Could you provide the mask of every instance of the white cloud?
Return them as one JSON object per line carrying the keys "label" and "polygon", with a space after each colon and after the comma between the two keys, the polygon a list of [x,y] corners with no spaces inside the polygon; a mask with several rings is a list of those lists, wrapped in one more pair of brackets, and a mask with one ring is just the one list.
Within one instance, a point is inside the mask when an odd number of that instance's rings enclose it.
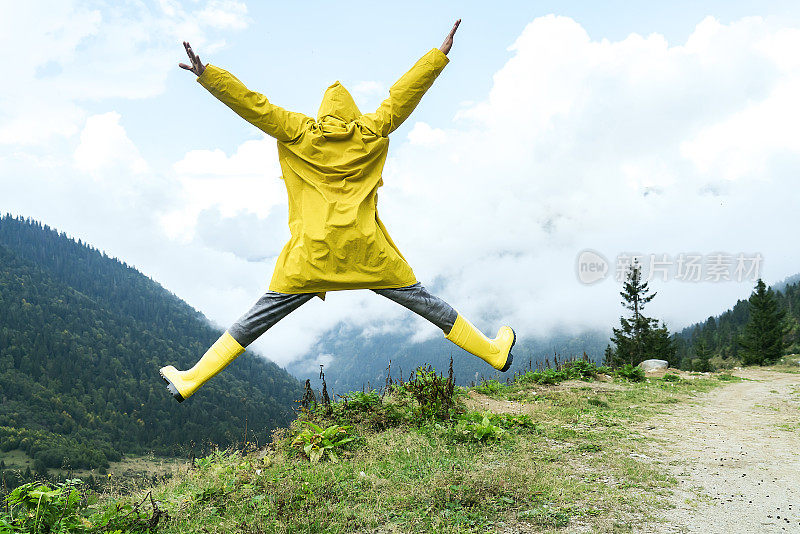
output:
{"label": "white cloud", "polygon": [[96,176],[102,171],[106,171],[121,168],[135,174],[140,174],[148,171],[147,163],[142,159],[137,148],[129,138],[124,129],[119,123],[120,116],[116,111],[103,114],[95,115],[88,118],[80,136],[80,143],[75,151],[74,156],[76,165],[79,170],[88,172]]}
{"label": "white cloud", "polygon": [[194,150],[189,152],[179,161],[172,166],[183,189],[183,201],[163,219],[168,233],[175,237],[192,238],[199,214],[203,211],[214,208],[224,217],[253,214],[262,219],[266,218],[275,206],[285,206],[287,202],[285,188],[281,179],[275,140],[264,135],[260,140],[249,140],[240,145],[235,153],[229,157],[222,150]]}
{"label": "white cloud", "polygon": [[361,81],[356,83],[352,89],[353,95],[365,97],[377,94],[381,94],[385,92],[384,86],[382,83],[375,81]]}
{"label": "white cloud", "polygon": [[211,0],[200,10],[195,12],[199,22],[213,28],[226,29],[244,29],[248,24],[247,9],[246,5],[241,2],[230,0]]}
{"label": "white cloud", "polygon": [[163,92],[167,73],[175,67],[175,55],[182,39],[188,39],[197,47],[210,42],[215,30],[240,29],[246,26],[246,7],[240,2],[211,0],[192,12],[177,2],[147,3],[100,2],[89,4],[77,1],[51,0],[42,2],[5,2],[0,23],[0,48],[25,52],[4,54],[4,77],[15,82],[5,84],[0,107],[0,144],[25,145],[45,144],[52,138],[75,135],[86,114],[83,107],[85,101],[118,98],[134,99],[151,97]]}
{"label": "white cloud", "polygon": [[426,123],[422,122],[416,122],[408,135],[408,139],[411,144],[427,146],[435,146],[443,144],[446,140],[446,135],[444,130],[432,127]]}

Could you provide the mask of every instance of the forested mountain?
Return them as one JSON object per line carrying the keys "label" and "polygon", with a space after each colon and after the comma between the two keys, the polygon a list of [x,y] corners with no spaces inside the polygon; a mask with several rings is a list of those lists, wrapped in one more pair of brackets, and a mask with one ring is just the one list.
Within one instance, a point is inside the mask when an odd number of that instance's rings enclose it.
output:
{"label": "forested mountain", "polygon": [[[359,391],[367,385],[377,389],[385,384],[387,368],[391,359],[391,375],[393,379],[408,378],[409,373],[419,366],[430,362],[437,371],[447,373],[451,355],[454,363],[454,377],[458,385],[467,385],[473,381],[497,375],[500,379],[513,375],[513,371],[526,369],[530,361],[534,367],[547,359],[552,363],[555,353],[559,359],[581,357],[584,351],[595,361],[600,361],[608,341],[610,332],[587,331],[579,335],[556,333],[546,338],[518,338],[513,350],[514,362],[508,373],[499,373],[483,361],[449,342],[442,335],[420,343],[409,342],[407,335],[385,334],[363,337],[358,330],[344,326],[324,336],[309,353],[309,358],[290,363],[286,368],[295,376],[302,379],[308,378],[318,387],[319,365],[314,365],[312,357],[321,354],[333,354],[333,361],[324,368],[327,385],[338,395],[353,390]],[[494,332],[486,332],[493,337]]]}
{"label": "forested mountain", "polygon": [[[739,300],[732,308],[717,316],[710,317],[705,321],[688,326],[674,336],[679,349],[677,355],[682,367],[686,367],[685,361],[696,357],[698,345],[709,351],[712,357],[716,356],[723,360],[740,357],[741,346],[737,341],[742,334],[750,316],[748,300]],[[781,309],[786,309],[787,315],[788,332],[784,337],[785,353],[800,353],[800,282],[790,282],[797,279],[797,274],[772,287]]]}
{"label": "forested mountain", "polygon": [[157,370],[168,363],[184,369],[190,367],[221,334],[203,315],[135,269],[35,221],[4,216],[0,220],[0,447],[4,450],[19,448],[49,467],[60,467],[64,461],[73,467],[99,467],[127,452],[183,453],[194,442],[198,452],[209,443],[227,445],[244,438],[265,440],[270,429],[283,426],[293,417],[291,407],[303,393],[299,382],[278,366],[248,351],[180,406],[166,390]]}

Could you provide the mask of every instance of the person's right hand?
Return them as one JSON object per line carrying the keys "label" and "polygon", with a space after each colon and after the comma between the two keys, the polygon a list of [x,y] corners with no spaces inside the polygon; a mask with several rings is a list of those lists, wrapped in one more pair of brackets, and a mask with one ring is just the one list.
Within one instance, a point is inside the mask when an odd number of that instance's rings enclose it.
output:
{"label": "person's right hand", "polygon": [[455,23],[453,27],[445,39],[443,43],[439,49],[446,55],[447,55],[451,48],[453,44],[453,38],[456,31],[460,24],[461,20],[462,19],[458,19]]}
{"label": "person's right hand", "polygon": [[190,59],[192,64],[191,66],[187,65],[183,63],[179,63],[179,67],[192,72],[198,76],[202,75],[205,69],[205,67],[200,60],[199,56],[195,55],[191,48],[190,44],[186,41],[184,41],[183,44]]}

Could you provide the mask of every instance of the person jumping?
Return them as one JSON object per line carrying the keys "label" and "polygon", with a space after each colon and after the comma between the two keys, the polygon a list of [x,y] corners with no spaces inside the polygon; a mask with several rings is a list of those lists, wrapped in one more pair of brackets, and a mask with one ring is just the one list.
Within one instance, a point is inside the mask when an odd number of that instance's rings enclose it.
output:
{"label": "person jumping", "polygon": [[429,293],[416,279],[412,269],[390,237],[377,212],[377,195],[388,150],[388,136],[407,119],[446,64],[460,18],[453,26],[440,48],[433,48],[390,88],[388,97],[374,113],[361,114],[348,90],[338,81],[326,89],[316,119],[290,111],[274,105],[263,95],[250,90],[230,73],[211,64],[204,65],[187,42],[183,43],[192,65],[178,64],[196,75],[199,83],[238,115],[277,140],[279,160],[288,195],[289,228],[291,236],[278,258],[268,291],[216,341],[192,368],[183,372],[170,365],[159,370],[171,394],[181,403],[243,352],[247,346],[283,318],[316,295],[324,300],[326,291],[369,289],[415,312],[443,330],[446,339],[504,372],[510,368],[516,335],[510,326],[502,326],[494,339],[489,339],[445,301]]}

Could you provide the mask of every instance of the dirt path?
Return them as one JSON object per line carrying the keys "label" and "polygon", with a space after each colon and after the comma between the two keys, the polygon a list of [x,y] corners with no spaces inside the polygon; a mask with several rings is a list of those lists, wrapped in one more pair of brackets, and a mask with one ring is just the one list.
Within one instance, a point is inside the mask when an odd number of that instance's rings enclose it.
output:
{"label": "dirt path", "polygon": [[696,404],[678,406],[668,414],[651,421],[640,429],[641,435],[654,444],[648,456],[661,463],[680,481],[671,498],[672,508],[663,513],[659,523],[647,525],[640,532],[676,533],[699,532],[706,534],[800,532],[800,375],[749,369],[736,373],[749,381],[731,383],[702,397]]}

